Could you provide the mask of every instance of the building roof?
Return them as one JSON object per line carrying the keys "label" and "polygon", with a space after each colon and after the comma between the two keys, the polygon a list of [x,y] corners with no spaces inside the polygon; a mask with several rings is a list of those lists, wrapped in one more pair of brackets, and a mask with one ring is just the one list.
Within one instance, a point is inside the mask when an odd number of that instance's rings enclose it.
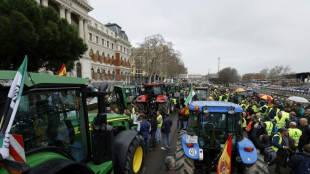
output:
{"label": "building roof", "polygon": [[118,24],[114,23],[109,23],[105,25],[107,27],[115,32],[115,34],[127,41],[128,41],[128,37],[125,32],[126,31],[121,30],[121,28]]}

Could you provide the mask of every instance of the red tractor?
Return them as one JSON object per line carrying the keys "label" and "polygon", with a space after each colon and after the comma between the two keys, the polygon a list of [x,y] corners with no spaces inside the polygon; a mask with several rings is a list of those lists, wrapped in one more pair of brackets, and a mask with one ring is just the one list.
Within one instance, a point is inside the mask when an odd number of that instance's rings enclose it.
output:
{"label": "red tractor", "polygon": [[150,113],[154,113],[155,111],[159,111],[164,114],[169,114],[175,111],[175,107],[171,97],[166,96],[166,91],[164,85],[165,84],[147,84],[144,86],[144,90],[141,91],[142,95],[140,95],[137,99],[137,107],[141,110],[145,111],[150,114]]}

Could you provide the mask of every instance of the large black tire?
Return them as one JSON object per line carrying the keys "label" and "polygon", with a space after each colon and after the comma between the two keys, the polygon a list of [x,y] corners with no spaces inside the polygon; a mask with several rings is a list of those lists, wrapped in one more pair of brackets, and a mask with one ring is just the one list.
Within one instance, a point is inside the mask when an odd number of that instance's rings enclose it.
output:
{"label": "large black tire", "polygon": [[158,111],[160,111],[160,113],[166,114],[170,114],[170,103],[171,102],[167,101],[164,103],[159,103],[158,106]]}
{"label": "large black tire", "polygon": [[146,109],[146,104],[144,103],[137,103],[136,106],[137,106],[139,110],[145,111]]}
{"label": "large black tire", "polygon": [[182,130],[179,135],[178,140],[176,144],[176,165],[175,170],[180,172],[182,174],[193,174],[195,169],[194,164],[194,160],[187,157],[184,152],[182,144],[182,134],[186,132],[187,131]]}
{"label": "large black tire", "polygon": [[268,164],[264,162],[264,157],[263,155],[258,153],[258,155],[256,163],[250,166],[244,166],[244,172],[242,173],[247,174],[269,174],[268,168]]}
{"label": "large black tire", "polygon": [[[128,174],[133,174],[138,173],[138,174],[142,172],[143,165],[144,161],[145,147],[144,140],[141,136],[137,134],[129,146],[128,151],[126,157],[125,172],[123,173]],[[142,148],[142,160],[140,164],[140,167],[136,167],[139,169],[134,169],[134,160],[135,154],[138,149],[139,152],[139,148]]]}

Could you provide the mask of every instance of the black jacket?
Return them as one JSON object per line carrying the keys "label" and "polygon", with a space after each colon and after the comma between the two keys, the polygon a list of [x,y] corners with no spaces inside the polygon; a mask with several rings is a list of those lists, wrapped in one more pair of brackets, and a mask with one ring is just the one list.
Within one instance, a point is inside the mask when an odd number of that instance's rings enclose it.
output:
{"label": "black jacket", "polygon": [[309,124],[305,126],[301,126],[300,129],[302,131],[302,135],[300,139],[300,144],[302,148],[303,146],[304,145],[310,143],[310,126]]}
{"label": "black jacket", "polygon": [[307,159],[310,160],[310,153],[297,153],[291,157],[287,163],[287,164],[291,169],[290,174],[297,174],[297,170],[298,166],[301,162],[303,160],[297,155],[301,155]]}
{"label": "black jacket", "polygon": [[261,143],[257,137],[256,129],[254,128],[252,128],[249,135],[249,139],[251,140],[256,148],[259,149],[261,154],[263,154],[265,148],[270,146],[270,142],[269,141],[265,143]]}

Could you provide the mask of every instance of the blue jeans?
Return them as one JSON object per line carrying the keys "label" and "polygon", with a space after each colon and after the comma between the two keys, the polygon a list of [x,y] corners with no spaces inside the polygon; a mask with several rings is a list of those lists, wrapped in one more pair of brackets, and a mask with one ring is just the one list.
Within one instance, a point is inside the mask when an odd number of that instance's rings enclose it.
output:
{"label": "blue jeans", "polygon": [[155,137],[156,131],[152,131],[154,132],[151,132],[152,146],[155,147],[156,145],[156,138]]}
{"label": "blue jeans", "polygon": [[183,128],[183,121],[181,120],[179,120],[179,130],[182,130]]}
{"label": "blue jeans", "polygon": [[163,147],[166,148],[167,148],[166,143],[166,139],[167,141],[168,144],[167,144],[170,149],[170,133],[165,134],[167,133],[163,133]]}
{"label": "blue jeans", "polygon": [[146,138],[144,138],[145,146],[145,154],[147,154],[148,150],[148,137]]}
{"label": "blue jeans", "polygon": [[156,139],[157,143],[159,143],[161,139],[161,128],[158,128],[157,126],[156,135]]}
{"label": "blue jeans", "polygon": [[187,129],[187,120],[185,121],[183,121],[183,129]]}

